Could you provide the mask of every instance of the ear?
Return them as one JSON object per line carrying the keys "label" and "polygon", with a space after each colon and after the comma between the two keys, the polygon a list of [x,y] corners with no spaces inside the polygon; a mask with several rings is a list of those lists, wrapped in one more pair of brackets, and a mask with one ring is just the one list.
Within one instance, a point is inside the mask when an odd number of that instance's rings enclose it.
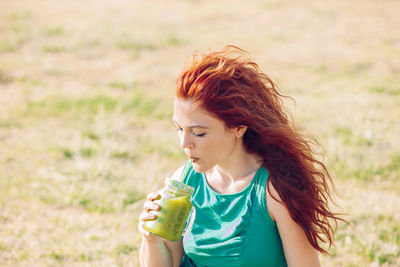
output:
{"label": "ear", "polygon": [[247,126],[243,125],[241,125],[235,128],[235,134],[237,138],[242,138],[245,133],[247,129]]}

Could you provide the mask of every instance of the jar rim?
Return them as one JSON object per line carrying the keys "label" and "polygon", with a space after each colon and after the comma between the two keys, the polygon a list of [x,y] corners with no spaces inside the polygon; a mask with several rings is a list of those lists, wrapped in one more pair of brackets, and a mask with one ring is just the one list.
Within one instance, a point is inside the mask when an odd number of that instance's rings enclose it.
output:
{"label": "jar rim", "polygon": [[191,186],[180,181],[169,178],[167,178],[165,182],[166,185],[171,185],[190,194],[191,195],[194,191],[194,187]]}

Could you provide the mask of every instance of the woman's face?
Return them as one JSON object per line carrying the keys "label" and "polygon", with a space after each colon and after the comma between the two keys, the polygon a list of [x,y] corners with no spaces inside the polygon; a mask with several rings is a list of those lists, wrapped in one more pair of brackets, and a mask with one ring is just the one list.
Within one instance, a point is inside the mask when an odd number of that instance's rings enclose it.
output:
{"label": "woman's face", "polygon": [[180,139],[180,144],[189,158],[193,159],[193,167],[198,172],[206,172],[216,165],[225,166],[229,166],[230,160],[233,153],[237,148],[238,138],[234,129],[228,129],[224,122],[214,116],[203,109],[198,107],[189,99],[179,99],[175,98],[174,103],[174,109],[173,120],[177,128],[178,135]]}

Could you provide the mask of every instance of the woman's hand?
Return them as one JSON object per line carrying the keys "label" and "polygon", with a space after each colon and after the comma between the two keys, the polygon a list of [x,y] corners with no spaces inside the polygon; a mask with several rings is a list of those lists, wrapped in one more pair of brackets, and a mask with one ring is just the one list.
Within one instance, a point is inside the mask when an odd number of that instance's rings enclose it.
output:
{"label": "woman's hand", "polygon": [[138,229],[139,231],[143,236],[145,238],[149,241],[154,239],[154,240],[159,239],[161,238],[154,235],[147,231],[143,228],[144,223],[148,220],[152,220],[156,219],[157,216],[153,213],[150,211],[156,211],[160,209],[160,207],[154,200],[160,199],[160,195],[156,192],[152,192],[147,196],[147,200],[144,203],[144,209],[142,213],[140,214],[139,219]]}
{"label": "woman's hand", "polygon": [[160,207],[157,200],[161,198],[161,195],[157,192],[153,192],[148,195],[146,200],[143,205],[144,207],[143,212],[140,214],[139,219],[138,228],[143,237],[139,255],[140,262],[141,266],[148,267],[179,267],[184,253],[182,239],[178,241],[169,241],[150,233],[143,228],[145,222],[149,220],[154,220],[157,216],[154,212],[160,210]]}

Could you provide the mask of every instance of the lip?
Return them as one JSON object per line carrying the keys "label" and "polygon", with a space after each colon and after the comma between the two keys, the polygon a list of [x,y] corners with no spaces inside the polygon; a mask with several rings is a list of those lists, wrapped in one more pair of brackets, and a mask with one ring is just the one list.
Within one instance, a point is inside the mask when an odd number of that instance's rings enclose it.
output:
{"label": "lip", "polygon": [[190,160],[191,158],[193,163],[197,162],[200,158],[193,157],[189,157]]}

